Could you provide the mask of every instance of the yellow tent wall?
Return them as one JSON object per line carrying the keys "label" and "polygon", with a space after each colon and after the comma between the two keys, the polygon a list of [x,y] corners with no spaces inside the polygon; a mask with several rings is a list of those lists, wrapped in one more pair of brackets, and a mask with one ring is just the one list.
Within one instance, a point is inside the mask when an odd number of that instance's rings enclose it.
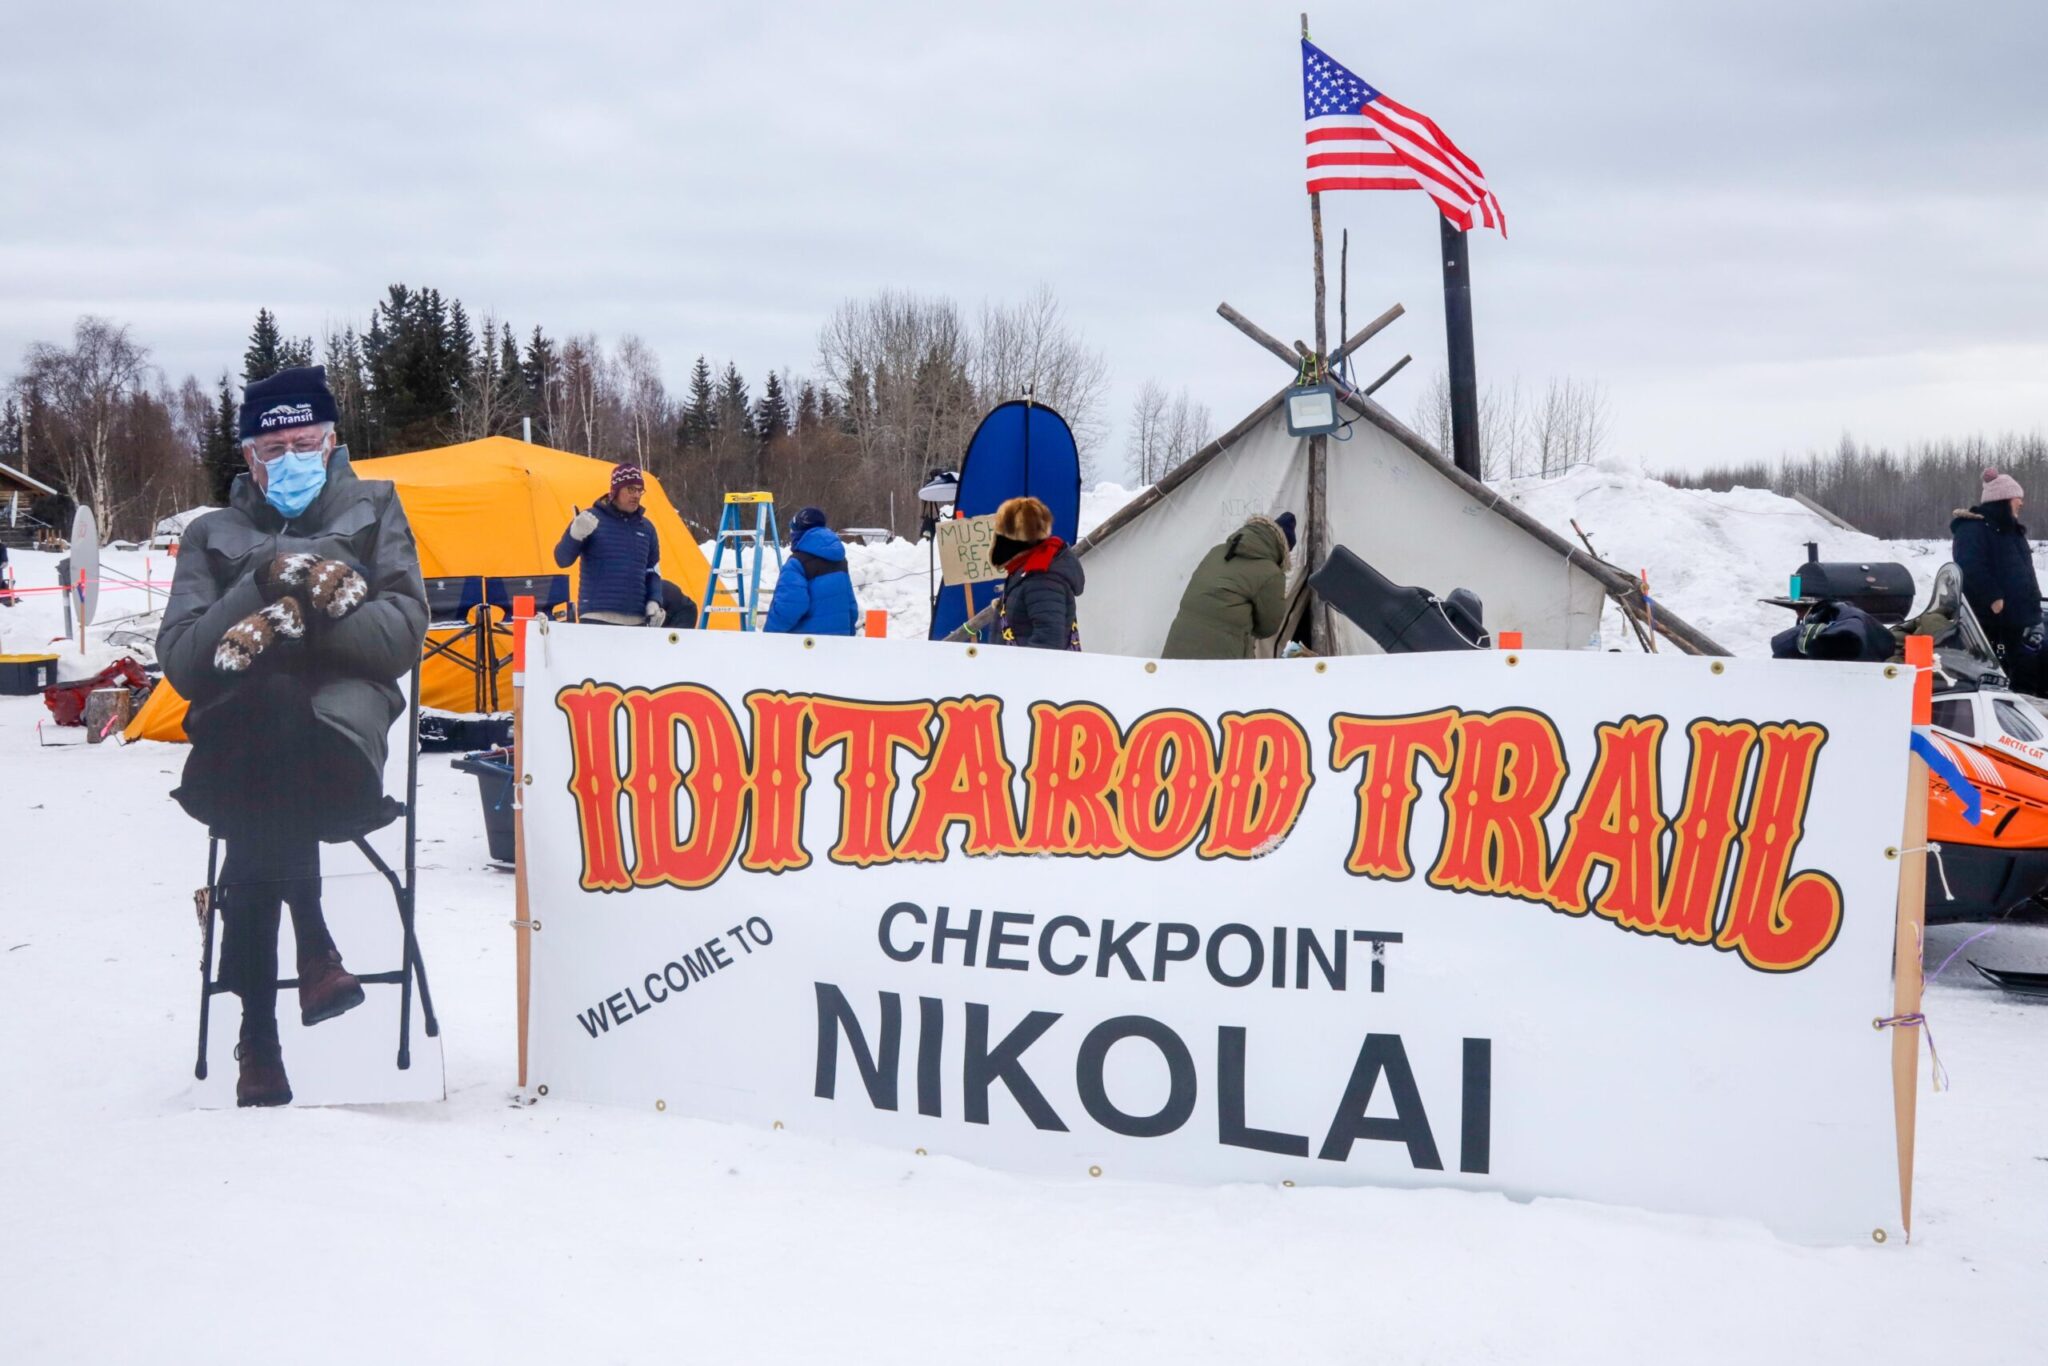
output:
{"label": "yellow tent wall", "polygon": [[[414,534],[424,577],[482,576],[493,577],[559,573],[552,551],[578,507],[587,507],[608,491],[611,463],[500,436],[447,447],[355,462],[359,477],[393,481]],[[702,605],[710,567],[656,478],[649,477],[643,506],[661,544],[661,574]],[[449,711],[473,710],[475,675],[444,657],[428,663],[422,677],[422,705]],[[184,703],[165,681],[160,684],[124,734],[127,739],[183,740]],[[581,565],[569,569],[573,601]],[[713,619],[723,628],[737,625],[736,615]],[[509,703],[509,679],[501,679],[501,689]]]}

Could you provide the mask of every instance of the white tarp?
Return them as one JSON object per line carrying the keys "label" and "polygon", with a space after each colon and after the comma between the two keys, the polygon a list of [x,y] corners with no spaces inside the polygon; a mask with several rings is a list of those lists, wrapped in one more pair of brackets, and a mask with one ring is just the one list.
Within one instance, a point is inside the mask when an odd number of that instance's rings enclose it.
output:
{"label": "white tarp", "polygon": [[540,623],[527,656],[522,793],[533,937],[530,1080],[551,1094],[844,1135],[1026,1171],[1139,1178],[1449,1185],[1759,1219],[1794,1236],[1844,1241],[1899,1227],[1889,1034],[1871,1023],[1888,1013],[1911,684],[1874,666],[1544,653],[1194,664],[904,642],[638,632]]}
{"label": "white tarp", "polygon": [[[1352,422],[1347,440],[1329,442],[1329,518],[1334,543],[1346,545],[1397,584],[1420,586],[1442,596],[1461,586],[1482,597],[1490,631],[1520,631],[1529,648],[1576,649],[1596,644],[1605,595],[1598,582],[1529,532],[1479,502],[1397,439],[1367,421]],[[1089,550],[1083,559],[1088,585],[1077,604],[1082,643],[1089,652],[1157,656],[1192,572],[1204,553],[1255,514],[1272,517],[1290,509],[1305,520],[1309,441],[1289,435],[1278,409],[1132,521]],[[1373,643],[1338,616],[1339,653],[1376,653]]]}

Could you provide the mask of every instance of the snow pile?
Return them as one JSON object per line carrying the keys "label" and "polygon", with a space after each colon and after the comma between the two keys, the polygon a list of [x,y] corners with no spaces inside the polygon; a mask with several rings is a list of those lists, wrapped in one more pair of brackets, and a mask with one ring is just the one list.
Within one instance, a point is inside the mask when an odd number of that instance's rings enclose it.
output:
{"label": "snow pile", "polygon": [[158,585],[151,591],[110,576],[103,582],[96,621],[87,631],[88,648],[81,654],[76,634],[65,636],[63,595],[56,592],[58,553],[23,550],[10,551],[16,587],[27,591],[20,594],[12,607],[0,606],[0,654],[58,654],[58,678],[67,682],[91,677],[124,655],[148,666],[155,662],[154,643],[175,561],[162,552],[108,550],[101,552],[102,569],[140,584],[153,574]]}
{"label": "snow pile", "polygon": [[[1925,603],[1935,573],[1950,559],[1948,541],[1888,541],[1841,529],[1794,500],[1764,490],[1738,489],[1725,493],[1678,489],[1648,476],[1581,467],[1558,479],[1511,481],[1501,486],[1506,496],[1575,546],[1581,545],[1573,521],[1591,537],[1596,554],[1630,574],[1647,572],[1650,595],[1735,655],[1769,656],[1769,637],[1793,623],[1790,612],[1758,600],[1787,593],[1790,577],[1805,560],[1805,542],[1818,541],[1823,561],[1894,561],[1906,564],[1915,579],[1916,605]],[[1609,604],[1601,633],[1606,646],[1632,645],[1632,635],[1618,608]]]}

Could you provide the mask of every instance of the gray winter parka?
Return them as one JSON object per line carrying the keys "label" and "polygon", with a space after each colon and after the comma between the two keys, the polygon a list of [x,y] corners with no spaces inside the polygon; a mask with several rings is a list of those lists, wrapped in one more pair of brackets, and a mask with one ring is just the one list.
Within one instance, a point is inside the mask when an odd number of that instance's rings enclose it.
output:
{"label": "gray winter parka", "polygon": [[[156,649],[165,675],[191,706],[184,726],[194,748],[177,798],[194,818],[225,834],[249,818],[247,788],[237,775],[206,762],[208,748],[273,749],[277,765],[301,770],[316,756],[349,770],[340,774],[304,773],[333,799],[319,806],[316,834],[329,842],[350,839],[390,818],[382,795],[389,731],[406,702],[399,684],[419,658],[428,617],[415,541],[393,484],[355,476],[345,447],[329,457],[325,487],[304,513],[289,522],[267,502],[247,472],[235,479],[228,507],[197,519],[183,538]],[[342,561],[360,572],[370,588],[367,600],[340,620],[312,619],[303,640],[275,641],[246,674],[223,673],[214,666],[214,651],[229,627],[266,604],[255,573],[279,555],[300,552]],[[309,700],[316,735],[236,735],[248,701],[283,679]]]}

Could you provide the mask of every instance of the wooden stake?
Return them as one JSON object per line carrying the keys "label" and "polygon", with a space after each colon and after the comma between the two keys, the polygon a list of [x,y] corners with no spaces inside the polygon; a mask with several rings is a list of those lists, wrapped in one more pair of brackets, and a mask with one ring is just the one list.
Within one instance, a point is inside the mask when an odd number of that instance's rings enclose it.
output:
{"label": "wooden stake", "polygon": [[532,938],[523,809],[523,716],[524,680],[528,634],[534,615],[534,598],[524,595],[513,598],[513,771],[514,795],[517,1031],[517,1084],[523,1089],[528,1083],[528,1052]]}
{"label": "wooden stake", "polygon": [[[1922,1010],[1923,971],[1922,948],[1925,913],[1928,812],[1930,772],[1916,753],[1910,758],[1895,935],[1893,1017],[1917,1016]],[[1902,1227],[1910,1241],[1917,1107],[1918,1058],[1925,1026],[1892,1026],[1894,1098]],[[1932,637],[1910,634],[1905,641],[1906,664],[1915,671],[1913,722],[1917,727],[1931,723]]]}
{"label": "wooden stake", "polygon": [[1396,362],[1363,390],[1363,394],[1369,397],[1386,384],[1411,362],[1412,355],[1405,355]]}

